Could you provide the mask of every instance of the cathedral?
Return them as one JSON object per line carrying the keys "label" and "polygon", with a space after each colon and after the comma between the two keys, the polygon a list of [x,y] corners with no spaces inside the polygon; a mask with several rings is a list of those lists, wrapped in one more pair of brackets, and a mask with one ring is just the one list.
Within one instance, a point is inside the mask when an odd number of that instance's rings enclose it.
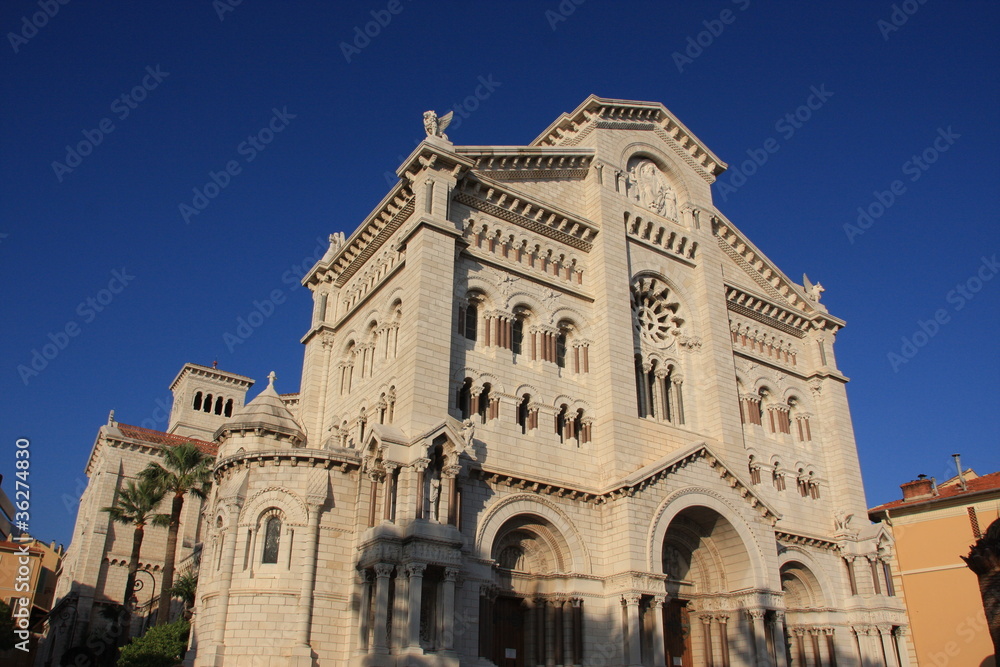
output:
{"label": "cathedral", "polygon": [[[419,666],[519,667],[595,665],[672,667],[909,666],[911,648],[890,535],[869,523],[845,387],[833,346],[842,322],[821,303],[822,286],[786,277],[713,203],[710,184],[728,167],[662,104],[589,97],[525,146],[456,146],[444,134],[451,115],[423,114],[427,136],[397,169],[399,180],[349,237],[333,234],[327,252],[303,278],[314,300],[311,322],[304,322],[302,380],[297,393],[278,393],[279,378],[248,400],[253,379],[215,368],[186,363],[172,384],[173,407],[165,433],[109,420],[99,432],[86,470],[89,479],[39,664],[54,664],[86,638],[100,637],[102,605],[121,601],[132,535],[101,512],[119,488],[165,448],[190,440],[215,457],[214,481],[206,501],[187,500],[177,566],[200,572],[186,664],[197,666]],[[152,527],[144,543],[136,610],[152,609],[166,538]]]}

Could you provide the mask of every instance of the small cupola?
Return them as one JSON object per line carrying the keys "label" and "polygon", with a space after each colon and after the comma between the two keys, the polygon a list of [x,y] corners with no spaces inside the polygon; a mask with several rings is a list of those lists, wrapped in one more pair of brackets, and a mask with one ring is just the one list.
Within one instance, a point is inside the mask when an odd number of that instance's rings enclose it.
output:
{"label": "small cupola", "polygon": [[247,451],[256,451],[304,447],[306,440],[305,433],[274,388],[275,375],[273,371],[268,376],[268,386],[251,401],[241,408],[216,431],[215,436],[220,445],[219,458],[232,455],[241,448]]}

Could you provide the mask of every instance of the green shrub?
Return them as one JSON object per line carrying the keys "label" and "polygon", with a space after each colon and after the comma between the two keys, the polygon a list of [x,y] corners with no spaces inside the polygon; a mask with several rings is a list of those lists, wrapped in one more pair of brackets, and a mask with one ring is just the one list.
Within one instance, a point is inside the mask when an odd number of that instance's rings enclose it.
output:
{"label": "green shrub", "polygon": [[182,618],[168,624],[152,628],[143,636],[135,639],[123,648],[118,663],[118,667],[173,667],[182,661],[186,649],[189,630],[189,623]]}

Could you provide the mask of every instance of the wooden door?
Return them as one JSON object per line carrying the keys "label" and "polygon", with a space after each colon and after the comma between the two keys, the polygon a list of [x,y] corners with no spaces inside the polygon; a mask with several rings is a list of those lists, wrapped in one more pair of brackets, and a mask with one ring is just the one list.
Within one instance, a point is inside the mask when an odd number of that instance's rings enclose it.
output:
{"label": "wooden door", "polygon": [[664,636],[666,663],[667,667],[692,667],[691,636],[691,631],[689,615],[687,607],[687,601],[671,599],[663,606],[664,622]]}
{"label": "wooden door", "polygon": [[526,611],[522,606],[522,599],[502,596],[496,599],[493,613],[494,627],[494,656],[496,664],[500,667],[523,667],[527,664],[524,648],[524,615]]}

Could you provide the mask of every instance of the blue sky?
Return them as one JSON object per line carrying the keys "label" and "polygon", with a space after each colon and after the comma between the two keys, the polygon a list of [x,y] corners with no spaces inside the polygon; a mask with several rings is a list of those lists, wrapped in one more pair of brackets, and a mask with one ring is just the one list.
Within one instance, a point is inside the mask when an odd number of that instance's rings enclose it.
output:
{"label": "blue sky", "polygon": [[[909,2],[766,3],[755,0],[645,3],[575,2],[435,3],[404,0],[346,3],[191,0],[160,4],[8,1],[0,8],[2,108],[0,255],[2,346],[0,370],[0,471],[11,494],[17,437],[31,440],[32,532],[42,539],[69,542],[89,448],[111,408],[121,422],[164,426],[169,383],[185,361],[210,364],[262,380],[273,368],[281,392],[297,391],[310,300],[295,280],[332,231],[352,231],[388,190],[386,177],[422,136],[421,112],[461,107],[449,134],[456,144],[525,144],[588,95],[663,102],[732,169],[714,186],[717,206],[791,277],[823,282],[825,305],[849,323],[836,343],[839,365],[846,374],[869,506],[894,499],[899,485],[921,473],[947,478],[954,451],[980,473],[1000,470],[996,336],[1000,295],[996,198],[1000,4],[985,2]],[[245,342],[227,344],[224,337],[275,291],[282,301]],[[60,348],[36,375],[18,371],[49,343]],[[213,174],[224,186],[210,199],[194,201]],[[276,131],[256,146],[247,141],[265,127]]]}

